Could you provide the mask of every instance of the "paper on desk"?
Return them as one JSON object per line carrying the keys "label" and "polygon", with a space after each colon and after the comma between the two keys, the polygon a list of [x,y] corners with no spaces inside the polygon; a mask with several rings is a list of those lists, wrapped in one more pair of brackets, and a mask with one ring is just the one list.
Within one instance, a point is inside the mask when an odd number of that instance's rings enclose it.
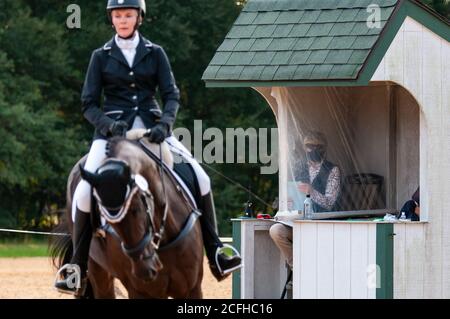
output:
{"label": "paper on desk", "polygon": [[295,220],[299,220],[303,219],[303,213],[299,213],[296,211],[287,211],[283,212],[278,212],[274,217],[272,220],[278,223],[284,224],[285,225],[289,227],[293,227],[294,223]]}

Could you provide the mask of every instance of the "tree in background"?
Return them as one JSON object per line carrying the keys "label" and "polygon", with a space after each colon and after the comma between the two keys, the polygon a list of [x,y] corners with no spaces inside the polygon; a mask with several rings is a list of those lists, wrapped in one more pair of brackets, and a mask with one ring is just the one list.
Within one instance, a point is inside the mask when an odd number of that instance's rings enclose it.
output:
{"label": "tree in background", "polygon": [[[46,212],[63,208],[65,201],[65,184],[70,169],[87,150],[94,130],[81,115],[80,95],[84,77],[92,50],[101,46],[114,34],[106,18],[105,1],[76,0],[82,11],[81,29],[67,29],[66,24],[68,3],[58,0],[0,0],[0,226],[15,227],[37,227]],[[252,89],[206,89],[200,77],[240,12],[246,0],[152,0],[148,2],[148,14],[141,30],[150,40],[163,46],[169,55],[182,96],[180,111],[176,126],[192,129],[195,118],[203,120],[203,127],[218,127],[224,132],[225,128],[276,127],[274,116],[264,100]],[[259,175],[259,164],[213,164],[213,168],[252,190],[270,204],[278,192],[277,175]],[[212,178],[221,235],[230,235],[229,218],[242,214],[243,204],[248,198],[248,193],[205,168]],[[449,17],[449,0],[422,0],[444,16]],[[267,211],[267,207],[255,202],[257,209]]]}
{"label": "tree in background", "polygon": [[[106,18],[105,1],[77,0],[82,12],[82,29],[69,30],[65,27],[67,3],[56,0],[2,0],[0,14],[0,139],[2,143],[0,154],[0,225],[14,227],[32,227],[38,224],[43,214],[49,210],[62,208],[65,201],[65,183],[71,167],[88,149],[93,130],[81,115],[80,94],[91,51],[103,45],[114,33]],[[170,58],[182,95],[181,106],[177,126],[192,129],[194,119],[202,119],[204,128],[214,126],[223,129],[227,127],[276,127],[275,121],[271,112],[257,93],[251,90],[206,89],[200,77],[240,11],[234,0],[154,0],[148,2],[148,13],[141,32],[154,42],[163,45]],[[241,215],[248,194],[216,175],[211,174],[215,195],[221,236],[230,234],[229,218]],[[245,186],[252,184],[252,191],[269,200],[277,193],[276,176],[260,176],[258,165],[216,164],[215,168]]]}
{"label": "tree in background", "polygon": [[435,10],[440,14],[448,19],[450,18],[450,0],[420,0]]}
{"label": "tree in background", "polygon": [[65,82],[74,74],[66,63],[69,59],[66,46],[61,36],[61,28],[56,24],[32,16],[30,10],[20,2],[7,0],[3,0],[0,17],[0,156],[0,222],[2,226],[21,227],[34,226],[39,220],[39,216],[52,206],[60,206],[64,204],[65,182],[62,176],[67,174],[74,157],[79,152],[80,144],[75,137],[73,128],[67,126],[62,106],[70,101],[71,92],[65,88]]}

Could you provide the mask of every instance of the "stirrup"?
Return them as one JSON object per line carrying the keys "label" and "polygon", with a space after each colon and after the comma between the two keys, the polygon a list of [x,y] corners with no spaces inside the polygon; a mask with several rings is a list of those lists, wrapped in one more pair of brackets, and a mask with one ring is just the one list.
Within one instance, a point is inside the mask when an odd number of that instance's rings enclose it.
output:
{"label": "stirrup", "polygon": [[[77,296],[84,294],[84,287],[81,276],[81,272],[80,267],[76,264],[66,264],[58,270],[56,276],[54,286],[58,292],[72,295]],[[69,289],[76,288],[72,291],[70,290],[66,290],[58,288],[58,284],[63,284],[64,282]],[[66,276],[62,275],[63,271],[66,271]],[[63,277],[63,280],[59,279]]]}
{"label": "stirrup", "polygon": [[[223,246],[222,247],[218,247],[215,254],[215,260],[217,268],[220,274],[225,275],[230,273],[238,269],[242,268],[243,265],[241,256],[238,250],[234,247],[228,244],[223,244]],[[231,249],[234,253],[233,257],[234,256],[241,258],[241,263],[238,265],[228,269],[224,270],[222,270],[222,269],[219,262],[218,257],[226,247],[227,248]]]}

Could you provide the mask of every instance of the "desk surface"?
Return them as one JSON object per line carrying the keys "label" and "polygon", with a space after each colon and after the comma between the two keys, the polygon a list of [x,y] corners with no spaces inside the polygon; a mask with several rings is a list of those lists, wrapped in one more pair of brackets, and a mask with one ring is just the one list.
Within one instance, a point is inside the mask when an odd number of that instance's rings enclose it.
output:
{"label": "desk surface", "polygon": [[[350,224],[358,223],[362,223],[371,224],[375,223],[386,224],[421,224],[428,223],[425,221],[408,221],[404,222],[400,221],[385,221],[378,218],[373,219],[369,219],[358,219],[336,220],[302,220],[304,219],[293,220],[293,223],[297,224],[298,223],[352,223]],[[253,222],[251,223],[260,222],[265,223],[269,222],[274,223],[278,221],[272,219],[268,219],[246,218],[233,218],[232,221],[247,222]]]}

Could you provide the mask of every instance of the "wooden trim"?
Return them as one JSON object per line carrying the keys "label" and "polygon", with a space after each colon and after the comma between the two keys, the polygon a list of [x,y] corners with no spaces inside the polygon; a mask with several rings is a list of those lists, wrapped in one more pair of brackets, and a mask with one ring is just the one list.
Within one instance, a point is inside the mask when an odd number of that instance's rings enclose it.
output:
{"label": "wooden trim", "polygon": [[389,130],[387,138],[387,165],[388,165],[387,169],[388,175],[386,180],[385,178],[385,184],[387,192],[385,195],[386,207],[397,207],[397,148],[397,116],[398,108],[396,96],[396,87],[389,87],[389,98],[390,100],[388,108],[388,120]]}
{"label": "wooden trim", "polygon": [[366,81],[356,80],[336,80],[334,79],[329,81],[317,81],[313,80],[297,81],[248,81],[230,80],[226,81],[210,80],[204,80],[207,88],[239,88],[246,87],[250,88],[259,87],[328,87],[332,86],[339,87],[364,86],[368,85],[370,79]]}
{"label": "wooden trim", "polygon": [[376,231],[376,263],[379,267],[380,271],[377,275],[377,280],[380,284],[380,287],[376,289],[376,299],[393,299],[393,238],[394,234],[393,229],[393,224],[378,224]]}
{"label": "wooden trim", "polygon": [[[241,284],[241,276],[240,272],[241,270],[240,269],[235,271],[232,274],[232,299],[240,299],[241,297],[241,290],[240,292]],[[232,225],[233,246],[241,253],[241,224],[239,220],[233,220]]]}
{"label": "wooden trim", "polygon": [[[339,220],[351,218],[372,218],[384,216],[388,213],[392,213],[395,209],[391,209],[386,208],[386,209],[361,210],[347,211],[342,211],[322,212],[313,214],[312,220],[324,220],[326,219],[331,220]],[[290,211],[295,213],[299,215],[299,219],[303,219],[303,213],[299,211]]]}
{"label": "wooden trim", "polygon": [[[293,222],[294,224],[307,223],[326,223],[347,224],[407,224],[405,225],[414,224],[428,224],[428,222],[426,221],[409,221],[405,222],[397,221],[386,221],[378,220],[380,221],[368,220],[351,219],[349,220],[296,220]],[[268,220],[269,221],[273,222],[274,221]]]}
{"label": "wooden trim", "polygon": [[408,16],[416,20],[436,34],[440,36],[446,40],[450,42],[450,21],[426,5],[416,0],[411,0],[406,4],[407,12]]}

